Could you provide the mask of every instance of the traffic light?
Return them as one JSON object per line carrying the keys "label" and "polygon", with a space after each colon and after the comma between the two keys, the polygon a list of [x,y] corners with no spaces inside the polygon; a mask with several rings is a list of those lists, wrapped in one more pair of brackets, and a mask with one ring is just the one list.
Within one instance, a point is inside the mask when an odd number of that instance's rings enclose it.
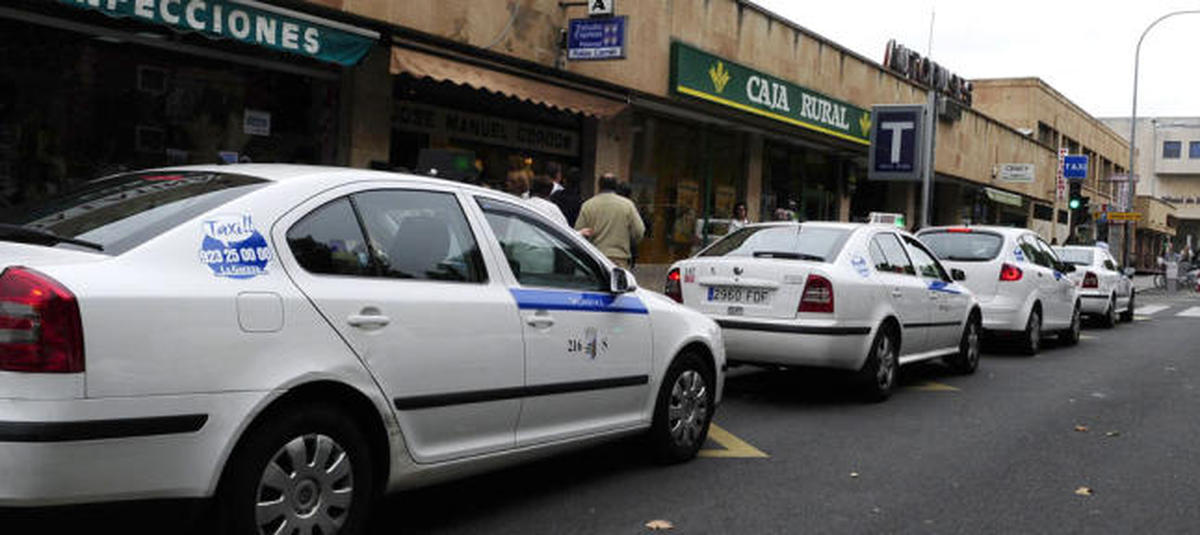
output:
{"label": "traffic light", "polygon": [[1081,190],[1081,182],[1077,181],[1071,181],[1069,185],[1069,196],[1068,207],[1072,210],[1078,210],[1083,206],[1084,202]]}

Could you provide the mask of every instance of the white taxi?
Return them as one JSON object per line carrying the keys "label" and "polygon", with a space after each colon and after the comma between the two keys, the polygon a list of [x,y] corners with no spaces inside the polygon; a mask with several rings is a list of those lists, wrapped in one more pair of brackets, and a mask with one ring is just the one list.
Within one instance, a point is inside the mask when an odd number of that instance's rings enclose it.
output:
{"label": "white taxi", "polygon": [[931,227],[918,231],[918,237],[932,249],[946,266],[963,270],[967,276],[966,284],[974,293],[982,308],[984,330],[992,334],[1016,335],[1021,352],[1032,356],[1040,350],[1043,335],[1047,332],[1057,332],[1060,342],[1070,345],[1078,343],[1081,326],[1081,306],[1077,285],[1068,275],[1075,267],[1061,261],[1052,248],[1034,232],[1028,229],[992,226],[972,226],[968,227]]}
{"label": "white taxi", "polygon": [[973,373],[979,362],[980,311],[970,292],[958,283],[964,274],[948,272],[922,243],[906,232],[890,226],[845,223],[789,222],[751,225],[726,236],[689,259],[675,263],[667,273],[666,295],[713,318],[722,326],[729,361],[784,366],[814,366],[855,371],[866,396],[877,401],[887,398],[895,387],[899,365],[941,357],[959,372]]}
{"label": "white taxi", "polygon": [[28,506],[149,498],[217,497],[222,533],[359,532],[375,492],[420,486],[570,447],[631,434],[646,434],[659,459],[672,463],[692,458],[702,444],[723,387],[725,360],[720,330],[713,321],[658,294],[637,288],[630,274],[612,265],[594,247],[511,196],[441,180],[353,169],[254,164],[176,168],[124,174],[97,180],[58,200],[3,213],[0,238],[0,506]]}
{"label": "white taxi", "polygon": [[1135,290],[1130,279],[1133,270],[1128,274],[1121,272],[1116,261],[1105,247],[1094,246],[1062,246],[1053,248],[1063,261],[1074,266],[1076,271],[1068,275],[1080,287],[1081,312],[1085,315],[1097,318],[1103,327],[1112,329],[1118,321],[1132,321],[1135,307]]}

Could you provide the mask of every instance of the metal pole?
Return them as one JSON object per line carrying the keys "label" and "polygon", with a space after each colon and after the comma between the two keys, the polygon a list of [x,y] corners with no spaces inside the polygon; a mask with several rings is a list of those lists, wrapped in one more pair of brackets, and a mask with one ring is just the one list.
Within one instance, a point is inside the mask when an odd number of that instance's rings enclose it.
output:
{"label": "metal pole", "polygon": [[936,90],[931,87],[928,91],[928,97],[924,116],[926,136],[924,141],[926,145],[923,156],[927,158],[922,178],[921,217],[921,228],[932,226],[931,207],[935,160],[935,153],[936,113],[937,95]]}
{"label": "metal pole", "polygon": [[[1125,201],[1127,211],[1133,210],[1136,189],[1134,161],[1135,156],[1136,136],[1137,106],[1138,78],[1140,63],[1140,50],[1145,37],[1152,28],[1165,19],[1182,14],[1200,14],[1200,10],[1180,10],[1163,15],[1148,25],[1139,38],[1135,51],[1135,61],[1133,77],[1132,109],[1131,114],[1129,163],[1127,169],[1129,185]],[[1124,224],[1123,249],[1123,267],[1130,267],[1130,238],[1132,222],[1126,220]]]}

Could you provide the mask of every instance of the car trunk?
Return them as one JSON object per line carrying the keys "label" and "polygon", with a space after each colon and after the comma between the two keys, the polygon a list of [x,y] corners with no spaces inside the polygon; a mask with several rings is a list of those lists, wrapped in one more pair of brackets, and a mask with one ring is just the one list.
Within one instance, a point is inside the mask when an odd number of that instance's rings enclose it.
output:
{"label": "car trunk", "polygon": [[685,305],[709,315],[785,319],[795,318],[804,284],[814,263],[809,261],[790,259],[734,257],[702,257],[690,260],[682,267],[681,277],[683,301]]}
{"label": "car trunk", "polygon": [[943,260],[942,264],[949,269],[961,269],[967,278],[959,283],[969,288],[980,302],[987,302],[994,298],[998,289],[998,284],[1002,262],[995,262],[949,261]]}

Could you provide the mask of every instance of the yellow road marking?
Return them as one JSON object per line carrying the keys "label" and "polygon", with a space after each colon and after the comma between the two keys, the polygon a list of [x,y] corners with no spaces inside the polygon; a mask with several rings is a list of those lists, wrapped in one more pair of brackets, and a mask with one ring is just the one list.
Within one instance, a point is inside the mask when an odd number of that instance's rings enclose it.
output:
{"label": "yellow road marking", "polygon": [[1093,340],[1097,339],[1097,337],[1092,335],[1081,335],[1079,340]]}
{"label": "yellow road marking", "polygon": [[1151,317],[1147,316],[1136,316],[1133,318],[1137,321],[1148,321],[1152,319]]}
{"label": "yellow road marking", "polygon": [[932,381],[925,381],[905,387],[910,390],[944,392],[955,391],[961,391],[958,388],[945,384]]}
{"label": "yellow road marking", "polygon": [[767,454],[728,432],[714,423],[710,423],[708,438],[725,449],[705,449],[698,452],[698,456],[713,458],[768,458]]}

